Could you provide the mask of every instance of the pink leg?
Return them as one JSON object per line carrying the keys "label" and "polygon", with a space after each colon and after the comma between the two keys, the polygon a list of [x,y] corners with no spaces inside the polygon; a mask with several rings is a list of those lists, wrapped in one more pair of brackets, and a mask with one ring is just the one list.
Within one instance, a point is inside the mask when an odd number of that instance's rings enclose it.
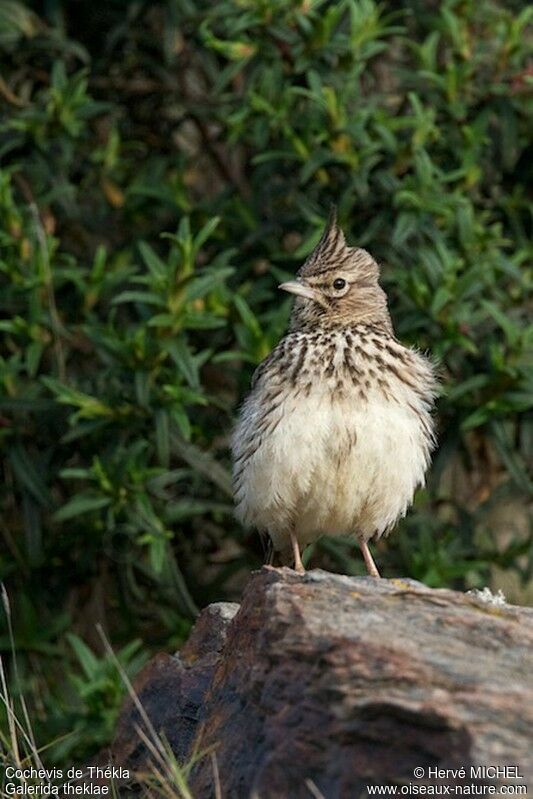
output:
{"label": "pink leg", "polygon": [[359,539],[359,543],[364,559],[367,570],[370,575],[376,578],[380,578],[380,575],[375,563],[370,552],[367,542],[362,539]]}
{"label": "pink leg", "polygon": [[296,535],[291,531],[290,537],[293,550],[294,558],[294,568],[296,572],[301,573],[305,573],[305,568],[302,562],[300,552],[298,541]]}

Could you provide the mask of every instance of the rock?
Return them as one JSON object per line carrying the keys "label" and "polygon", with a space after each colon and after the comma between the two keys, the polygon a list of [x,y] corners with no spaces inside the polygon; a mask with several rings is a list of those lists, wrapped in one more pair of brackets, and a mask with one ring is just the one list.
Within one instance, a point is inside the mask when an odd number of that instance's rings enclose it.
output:
{"label": "rock", "polygon": [[[213,680],[214,671],[225,643],[229,624],[239,608],[235,603],[217,603],[209,606],[201,613],[187,642],[179,653],[174,656],[160,652],[143,668],[132,686],[146,715],[140,713],[137,704],[128,699],[119,717],[114,743],[111,748],[109,760],[115,764],[134,772],[147,770],[147,750],[139,732],[139,728],[152,739],[152,731],[169,744],[179,762],[185,762],[193,749],[194,739],[201,714],[205,695]],[[98,758],[99,763],[109,758]]]}
{"label": "rock", "polygon": [[[163,730],[179,761],[186,763],[194,753],[210,750],[216,755],[202,757],[191,772],[190,787],[195,799],[215,797],[214,768],[219,770],[219,793],[224,799],[347,798],[366,796],[367,785],[519,785],[533,779],[533,609],[484,602],[482,597],[428,588],[412,580],[378,580],[368,577],[349,578],[316,570],[300,576],[291,570],[265,567],[251,578],[240,606],[210,606],[200,617],[190,639],[177,657],[159,656],[145,668],[135,687],[156,731]],[[122,714],[112,751],[114,763],[137,770],[150,756],[134,729],[142,720],[129,702]],[[494,776],[480,767],[518,767]],[[424,777],[416,778],[414,769],[424,770]],[[464,779],[455,773],[464,767]]]}

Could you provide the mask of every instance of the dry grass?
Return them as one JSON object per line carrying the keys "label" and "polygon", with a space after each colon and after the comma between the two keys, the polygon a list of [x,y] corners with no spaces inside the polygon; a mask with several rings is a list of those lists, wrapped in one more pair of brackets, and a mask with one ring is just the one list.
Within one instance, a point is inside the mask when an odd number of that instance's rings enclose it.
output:
{"label": "dry grass", "polygon": [[[28,787],[48,782],[48,778],[40,779],[36,771],[48,769],[51,773],[50,783],[60,786],[67,781],[64,776],[66,769],[55,771],[61,775],[54,781],[54,769],[41,757],[57,740],[40,747],[36,743],[29,710],[22,694],[15,700],[9,691],[6,664],[0,656],[0,703],[3,707],[7,721],[7,732],[0,731],[0,764],[4,778],[0,785],[0,797],[11,796],[6,787],[8,782],[16,782]],[[107,653],[110,655],[141,718],[141,724],[136,727],[136,731],[150,755],[150,767],[145,771],[132,774],[131,785],[138,789],[141,796],[148,796],[154,799],[195,799],[188,785],[189,772],[203,754],[195,755],[185,767],[179,764],[167,741],[157,733],[121,663],[120,663],[102,629],[99,625],[97,629]],[[3,584],[1,590],[2,602],[7,619],[11,649],[13,678],[15,685],[20,686],[10,604],[8,595]],[[222,798],[216,760],[212,753],[216,799]],[[112,797],[120,797],[120,787],[111,779],[110,785]],[[17,778],[8,778],[5,771],[11,768],[25,773]],[[88,777],[88,772],[84,772],[84,777]]]}

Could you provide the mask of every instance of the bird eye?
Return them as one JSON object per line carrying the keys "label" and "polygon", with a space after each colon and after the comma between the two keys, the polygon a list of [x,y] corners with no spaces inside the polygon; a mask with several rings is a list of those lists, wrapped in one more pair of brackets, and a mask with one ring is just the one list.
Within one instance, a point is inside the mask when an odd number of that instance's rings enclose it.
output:
{"label": "bird eye", "polygon": [[345,280],[341,278],[336,278],[333,283],[333,287],[335,290],[339,290],[343,289],[346,285],[346,281]]}

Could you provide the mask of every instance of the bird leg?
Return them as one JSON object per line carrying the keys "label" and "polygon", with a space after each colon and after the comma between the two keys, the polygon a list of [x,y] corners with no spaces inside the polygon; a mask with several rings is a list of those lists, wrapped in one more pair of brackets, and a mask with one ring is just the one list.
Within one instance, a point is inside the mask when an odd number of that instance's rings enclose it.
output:
{"label": "bird leg", "polygon": [[275,552],[273,544],[272,539],[269,539],[266,548],[266,552],[265,565],[273,566],[274,564]]}
{"label": "bird leg", "polygon": [[367,570],[370,576],[377,578],[380,578],[380,575],[375,563],[370,552],[367,542],[364,539],[360,538],[359,543],[363,556]]}
{"label": "bird leg", "polygon": [[299,573],[305,573],[305,568],[301,559],[299,544],[295,533],[291,530],[290,537],[293,551],[294,559],[294,570]]}

